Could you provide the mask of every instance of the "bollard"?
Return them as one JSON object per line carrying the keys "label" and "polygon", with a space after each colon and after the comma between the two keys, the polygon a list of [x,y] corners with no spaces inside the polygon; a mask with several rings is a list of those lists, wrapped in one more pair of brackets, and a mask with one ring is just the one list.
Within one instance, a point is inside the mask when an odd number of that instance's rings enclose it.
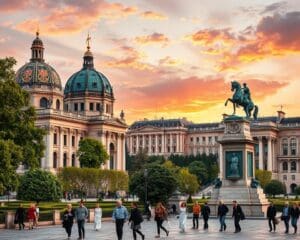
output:
{"label": "bollard", "polygon": [[7,211],[5,217],[5,228],[8,229],[14,229],[15,227],[14,220],[15,216],[15,212],[11,211]]}
{"label": "bollard", "polygon": [[53,213],[53,225],[56,225],[61,223],[60,215],[60,211],[58,210],[54,210]]}
{"label": "bollard", "polygon": [[95,213],[94,209],[90,209],[89,211],[88,222],[90,223],[94,222]]}

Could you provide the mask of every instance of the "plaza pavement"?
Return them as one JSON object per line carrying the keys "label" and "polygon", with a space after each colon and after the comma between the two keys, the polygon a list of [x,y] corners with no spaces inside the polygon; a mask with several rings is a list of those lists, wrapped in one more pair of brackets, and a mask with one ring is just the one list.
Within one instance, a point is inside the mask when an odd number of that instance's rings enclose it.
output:
{"label": "plaza pavement", "polygon": [[[191,230],[192,220],[188,218],[188,228],[185,234],[179,233],[178,224],[178,220],[175,218],[170,218],[169,223],[163,223],[170,231],[169,237],[165,237],[163,232],[160,239],[165,240],[176,240],[183,239],[181,240],[218,239],[235,239],[240,240],[257,239],[261,239],[265,240],[270,239],[278,240],[287,239],[300,239],[300,233],[297,235],[290,234],[288,235],[284,234],[284,224],[280,223],[276,233],[268,233],[268,224],[266,220],[246,220],[241,222],[242,232],[238,234],[233,234],[234,227],[232,219],[227,219],[227,231],[222,233],[219,232],[219,224],[216,218],[209,221],[209,230],[207,231],[202,230],[203,221],[201,219],[199,230]],[[64,229],[60,226],[49,226],[47,227],[40,227],[39,229],[18,231],[20,230],[0,230],[0,240],[62,240],[67,238]],[[86,224],[86,240],[117,240],[113,222],[103,222],[101,231],[93,231],[93,224]],[[146,239],[153,240],[156,234],[156,226],[153,220],[149,222],[145,220],[142,224],[142,230],[146,235]],[[124,235],[123,240],[132,240],[132,233],[127,223],[124,226]],[[72,235],[73,240],[77,239],[77,226],[74,224]]]}

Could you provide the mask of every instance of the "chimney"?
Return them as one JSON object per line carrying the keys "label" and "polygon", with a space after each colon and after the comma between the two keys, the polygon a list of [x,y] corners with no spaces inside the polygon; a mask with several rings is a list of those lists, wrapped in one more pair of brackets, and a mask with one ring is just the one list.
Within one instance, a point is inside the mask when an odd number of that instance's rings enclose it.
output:
{"label": "chimney", "polygon": [[284,112],[281,110],[277,111],[278,115],[277,116],[277,123],[281,123],[281,122],[285,117],[285,112]]}

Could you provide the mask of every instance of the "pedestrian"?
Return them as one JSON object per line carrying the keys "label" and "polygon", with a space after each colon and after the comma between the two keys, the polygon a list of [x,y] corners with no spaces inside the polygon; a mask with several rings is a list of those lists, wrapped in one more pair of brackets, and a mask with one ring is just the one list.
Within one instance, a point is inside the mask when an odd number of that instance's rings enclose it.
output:
{"label": "pedestrian", "polygon": [[147,220],[150,221],[151,217],[151,206],[149,201],[148,200],[145,206],[145,213],[147,217]]}
{"label": "pedestrian", "polygon": [[15,216],[15,224],[18,224],[19,228],[19,230],[21,230],[25,228],[24,220],[25,216],[25,209],[23,208],[23,204],[20,204],[16,211]]}
{"label": "pedestrian", "polygon": [[36,202],[35,207],[35,211],[36,215],[34,223],[34,225],[37,229],[38,226],[38,223],[40,211],[39,208],[39,204],[40,203]]}
{"label": "pedestrian", "polygon": [[285,227],[285,233],[288,234],[289,232],[289,222],[290,218],[291,210],[289,206],[289,203],[287,202],[285,202],[285,206],[283,208],[282,213],[281,220],[284,221]]}
{"label": "pedestrian", "polygon": [[204,229],[208,229],[208,221],[210,214],[210,209],[206,201],[203,207],[202,206],[201,214],[203,218],[204,222]]}
{"label": "pedestrian", "polygon": [[173,204],[172,207],[172,211],[173,215],[176,215],[177,209],[176,204]]}
{"label": "pedestrian", "polygon": [[100,207],[99,203],[97,203],[95,208],[94,211],[94,230],[97,231],[101,229],[102,225],[102,209]]}
{"label": "pedestrian", "polygon": [[130,225],[131,223],[131,228],[133,232],[133,239],[136,240],[137,238],[137,232],[142,238],[142,240],[146,239],[145,238],[145,235],[140,231],[141,227],[141,223],[143,222],[143,218],[141,213],[139,209],[138,208],[137,203],[133,202],[131,205],[132,209],[131,210],[129,221]]}
{"label": "pedestrian", "polygon": [[75,213],[73,209],[71,204],[67,204],[67,209],[64,211],[63,216],[63,227],[64,227],[66,232],[68,236],[67,240],[68,239],[71,239],[71,236],[73,224],[74,223]]}
{"label": "pedestrian", "polygon": [[239,220],[244,220],[245,218],[245,216],[240,205],[234,200],[233,203],[233,208],[232,217],[234,217],[235,232],[233,233],[236,233],[241,232],[241,228],[239,222],[241,221]]}
{"label": "pedestrian", "polygon": [[229,210],[227,206],[226,206],[222,200],[220,201],[219,202],[219,207],[218,205],[217,215],[219,218],[220,226],[220,230],[219,230],[220,232],[225,231],[226,231],[227,226],[226,225],[225,221],[226,217],[226,213],[227,214]]}
{"label": "pedestrian", "polygon": [[83,240],[85,237],[85,222],[88,216],[88,211],[86,207],[85,207],[82,199],[79,204],[79,207],[76,209],[75,216],[77,222],[78,230],[79,240]]}
{"label": "pedestrian", "polygon": [[118,239],[118,240],[122,240],[123,234],[123,226],[126,221],[128,218],[128,212],[125,206],[122,205],[122,201],[121,200],[117,200],[119,201],[116,201],[116,206],[113,212],[112,217],[112,218],[115,223],[116,227],[116,231]]}
{"label": "pedestrian", "polygon": [[161,202],[158,202],[155,209],[155,220],[157,224],[157,236],[156,234],[155,238],[160,238],[160,229],[161,229],[165,232],[167,236],[169,235],[169,231],[165,228],[162,225],[164,221],[167,217],[167,213],[166,209],[162,204]]}
{"label": "pedestrian", "polygon": [[277,212],[275,207],[273,203],[274,202],[270,202],[270,204],[267,209],[267,215],[269,227],[269,232],[276,231],[276,216]]}
{"label": "pedestrian", "polygon": [[198,229],[199,227],[199,216],[201,211],[201,207],[197,201],[196,200],[193,206],[193,229]]}
{"label": "pedestrian", "polygon": [[32,230],[33,229],[33,225],[35,221],[36,216],[35,205],[32,203],[31,203],[29,208],[27,212],[27,217],[29,225],[29,230]]}
{"label": "pedestrian", "polygon": [[293,226],[294,230],[294,234],[298,233],[297,232],[297,222],[299,218],[300,212],[300,210],[297,204],[295,203],[293,203],[293,206],[290,211],[291,219],[291,225]]}
{"label": "pedestrian", "polygon": [[181,233],[184,233],[186,228],[187,216],[187,210],[186,206],[187,207],[185,202],[182,202],[179,209],[180,212],[179,217],[179,227],[181,231]]}

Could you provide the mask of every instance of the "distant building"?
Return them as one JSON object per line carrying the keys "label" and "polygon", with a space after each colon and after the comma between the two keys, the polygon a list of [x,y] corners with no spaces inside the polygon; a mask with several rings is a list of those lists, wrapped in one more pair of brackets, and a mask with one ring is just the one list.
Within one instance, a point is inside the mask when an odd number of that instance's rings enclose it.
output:
{"label": "distant building", "polygon": [[49,64],[45,63],[44,56],[44,46],[38,32],[32,44],[31,51],[32,52],[30,62],[21,67],[17,72],[16,80],[21,87],[29,92],[32,105],[36,108],[37,118],[35,123],[38,127],[46,129],[47,133],[45,137],[45,142],[46,148],[44,157],[41,161],[41,167],[56,173],[58,168],[70,166],[79,166],[78,157],[75,155],[78,148],[79,141],[85,137],[90,137],[101,141],[109,154],[110,158],[103,167],[107,169],[125,170],[125,132],[127,128],[124,118],[124,112],[121,113],[120,118],[116,118],[114,112],[114,99],[113,89],[108,79],[94,68],[93,55],[88,44],[87,49],[83,57],[83,64],[82,68],[68,79],[64,89],[63,89],[59,75]]}
{"label": "distant building", "polygon": [[[130,155],[135,155],[139,149],[146,149],[149,155],[162,155],[166,157],[172,154],[191,155],[195,155],[204,153],[209,154],[211,153],[220,156],[221,146],[218,141],[222,136],[224,132],[224,126],[222,122],[218,123],[209,123],[197,124],[190,122],[185,119],[162,119],[158,120],[151,120],[137,121],[132,124],[127,131],[126,138],[128,149]],[[289,193],[293,192],[296,186],[300,184],[300,117],[285,118],[285,113],[282,111],[278,111],[278,116],[260,118],[256,121],[252,121],[251,126],[251,132],[253,137],[257,142],[255,149],[255,160],[256,168],[272,171],[272,177],[285,183]]]}

